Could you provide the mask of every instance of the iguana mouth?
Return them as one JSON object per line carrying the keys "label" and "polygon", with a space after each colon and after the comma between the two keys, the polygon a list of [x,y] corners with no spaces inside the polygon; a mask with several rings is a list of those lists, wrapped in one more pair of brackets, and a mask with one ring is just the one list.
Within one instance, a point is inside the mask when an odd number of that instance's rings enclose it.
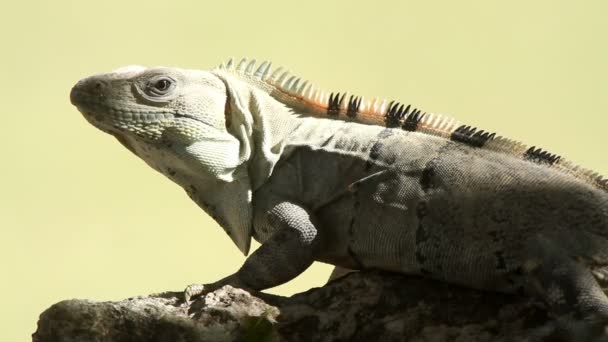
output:
{"label": "iguana mouth", "polygon": [[183,116],[178,113],[169,111],[157,111],[153,112],[147,109],[124,109],[108,106],[92,99],[87,99],[85,95],[76,95],[80,98],[73,102],[82,113],[100,122],[106,121],[107,119],[130,123],[145,124],[159,123],[165,120],[171,120],[178,116]]}
{"label": "iguana mouth", "polygon": [[171,111],[168,110],[152,112],[146,109],[122,109],[105,105],[93,100],[86,99],[86,95],[80,98],[75,104],[82,113],[99,122],[104,122],[107,118],[124,123],[145,124],[150,124],[159,123],[172,120],[176,118],[183,118],[193,120],[206,125],[210,125],[193,115],[178,112],[177,110]]}

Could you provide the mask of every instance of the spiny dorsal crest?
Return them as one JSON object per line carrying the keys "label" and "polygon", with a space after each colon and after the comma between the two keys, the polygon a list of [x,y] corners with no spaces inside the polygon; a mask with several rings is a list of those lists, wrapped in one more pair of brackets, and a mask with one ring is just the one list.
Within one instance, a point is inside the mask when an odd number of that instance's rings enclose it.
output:
{"label": "spiny dorsal crest", "polygon": [[271,62],[267,61],[257,64],[255,59],[242,58],[237,64],[231,59],[220,65],[217,69],[227,71],[246,80],[251,79],[262,82],[267,86],[277,91],[290,101],[309,108],[311,113],[320,116],[392,128],[401,128],[407,131],[424,133],[445,138],[477,148],[483,148],[514,156],[549,167],[553,167],[608,191],[608,179],[591,170],[583,168],[569,161],[534,146],[529,147],[520,142],[469,126],[460,124],[455,119],[438,114],[423,112],[419,109],[393,101],[377,98],[370,100],[360,96],[325,91],[317,87],[310,82],[294,75],[282,67],[271,70]]}

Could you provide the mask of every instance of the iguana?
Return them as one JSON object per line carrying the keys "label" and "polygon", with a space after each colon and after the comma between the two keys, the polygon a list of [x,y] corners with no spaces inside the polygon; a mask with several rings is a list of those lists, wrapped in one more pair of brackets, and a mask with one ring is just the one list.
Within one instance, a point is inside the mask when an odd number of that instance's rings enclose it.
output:
{"label": "iguana", "polygon": [[270,63],[244,59],[237,63],[231,60],[210,71],[186,70],[177,68],[129,66],[83,79],[71,90],[71,101],[91,124],[110,134],[149,165],[185,189],[188,195],[221,226],[244,255],[249,253],[251,236],[262,244],[236,273],[211,284],[188,286],[186,296],[190,298],[227,284],[260,291],[286,282],[303,273],[315,260],[354,270],[377,269],[420,275],[471,288],[512,293],[522,290],[543,301],[554,314],[608,318],[608,299],[601,289],[608,281],[608,179],[544,150],[462,124],[450,118],[426,112],[396,102],[337,93],[328,93],[280,68],[272,71]]}

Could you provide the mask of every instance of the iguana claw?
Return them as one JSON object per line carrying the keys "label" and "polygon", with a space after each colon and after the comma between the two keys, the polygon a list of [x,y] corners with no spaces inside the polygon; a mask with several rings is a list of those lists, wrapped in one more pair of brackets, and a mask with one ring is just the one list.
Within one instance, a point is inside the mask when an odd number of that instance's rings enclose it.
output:
{"label": "iguana claw", "polygon": [[211,289],[203,284],[191,284],[186,287],[184,291],[184,299],[186,303],[190,303],[193,298],[195,299],[211,291]]}

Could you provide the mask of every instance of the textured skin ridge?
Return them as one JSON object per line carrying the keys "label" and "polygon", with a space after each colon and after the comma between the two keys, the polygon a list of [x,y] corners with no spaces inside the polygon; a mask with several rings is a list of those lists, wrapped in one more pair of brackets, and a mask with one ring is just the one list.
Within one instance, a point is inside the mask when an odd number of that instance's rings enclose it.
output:
{"label": "textured skin ridge", "polygon": [[[248,81],[261,81],[285,95],[279,98],[298,102],[310,109],[311,113],[321,116],[372,125],[406,128],[409,119],[416,118],[417,123],[415,131],[445,138],[450,138],[464,127],[473,135],[479,136],[486,134],[484,143],[480,145],[478,139],[472,139],[477,142],[468,143],[471,139],[465,140],[453,139],[476,147],[480,147],[523,158],[532,162],[540,163],[557,169],[587,182],[608,192],[608,178],[535,146],[530,147],[521,142],[501,136],[469,126],[463,126],[454,119],[440,114],[430,113],[422,113],[418,110],[404,111],[400,103],[377,98],[369,101],[362,96],[358,97],[344,93],[331,93],[318,89],[310,81],[301,82],[301,77],[293,76],[282,67],[271,71],[271,62],[265,61],[256,66],[256,59],[242,58],[238,64],[234,63],[233,58],[217,67]],[[357,115],[348,109],[353,108],[353,101],[358,109]]]}

